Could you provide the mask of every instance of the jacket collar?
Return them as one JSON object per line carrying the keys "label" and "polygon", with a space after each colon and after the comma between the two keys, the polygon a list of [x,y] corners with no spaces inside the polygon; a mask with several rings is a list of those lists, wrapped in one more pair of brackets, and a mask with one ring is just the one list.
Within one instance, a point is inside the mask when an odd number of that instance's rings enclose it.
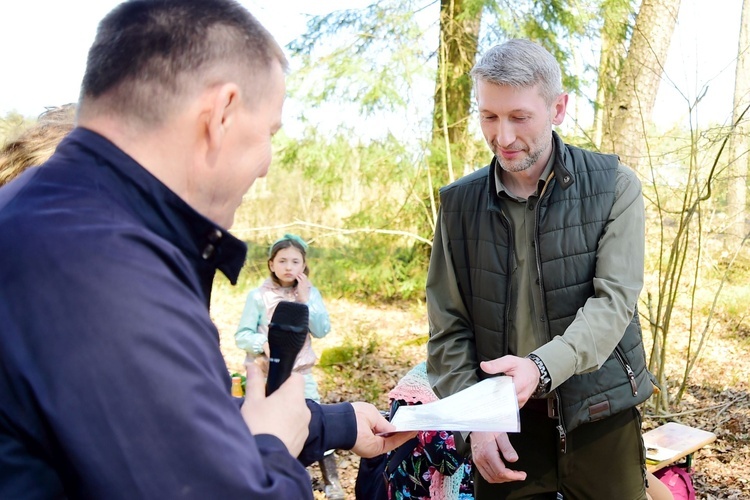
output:
{"label": "jacket collar", "polygon": [[78,147],[97,157],[97,166],[108,168],[112,174],[103,176],[103,180],[110,191],[121,197],[133,215],[152,231],[176,246],[204,271],[219,269],[225,274],[232,284],[236,284],[239,273],[244,263],[247,249],[244,243],[194,209],[138,163],[106,138],[92,131],[79,127],[70,133],[60,146],[63,154],[66,147]]}
{"label": "jacket collar", "polygon": [[553,139],[555,160],[553,168],[555,178],[560,184],[563,189],[566,189],[574,183],[574,177],[567,165],[567,157],[568,153],[567,148],[558,134],[554,131],[552,131],[552,135]]}
{"label": "jacket collar", "polygon": [[[567,189],[575,182],[574,177],[566,165],[567,157],[567,148],[558,134],[552,130],[553,152],[554,157],[553,162],[552,173],[550,177],[560,184],[563,189]],[[500,211],[500,199],[497,193],[496,169],[499,168],[497,157],[494,155],[488,169],[488,208],[492,210]]]}

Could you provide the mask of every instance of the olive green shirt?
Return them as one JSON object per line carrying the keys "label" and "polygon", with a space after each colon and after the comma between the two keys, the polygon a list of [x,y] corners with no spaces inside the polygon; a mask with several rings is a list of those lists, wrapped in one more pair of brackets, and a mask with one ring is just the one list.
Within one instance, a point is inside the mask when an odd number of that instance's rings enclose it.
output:
{"label": "olive green shirt", "polygon": [[[514,243],[514,259],[511,276],[511,296],[509,319],[509,349],[512,354],[523,357],[534,351],[545,363],[551,378],[552,390],[574,375],[596,370],[603,364],[614,349],[632,318],[632,313],[643,285],[645,214],[640,182],[632,170],[620,163],[617,174],[615,200],[604,232],[599,242],[594,282],[595,295],[588,299],[564,334],[548,340],[542,310],[542,295],[534,246],[535,222],[538,200],[552,172],[554,152],[540,178],[537,191],[526,200],[517,198],[505,188],[496,172],[496,183],[498,194],[504,201],[503,210],[513,227]],[[454,304],[458,296],[456,279],[451,267],[431,266],[428,272],[428,282],[439,283],[445,286],[433,287],[431,299],[437,304]],[[440,325],[441,315],[430,315],[431,332],[441,331],[445,325]],[[450,251],[440,242],[436,241],[432,252]]]}

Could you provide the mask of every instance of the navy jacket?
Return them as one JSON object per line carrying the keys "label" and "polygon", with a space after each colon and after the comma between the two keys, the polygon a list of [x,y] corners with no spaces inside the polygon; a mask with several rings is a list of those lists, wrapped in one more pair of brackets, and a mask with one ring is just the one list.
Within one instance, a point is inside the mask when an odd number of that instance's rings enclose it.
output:
{"label": "navy jacket", "polygon": [[108,499],[159,498],[286,499],[313,498],[305,464],[320,459],[327,448],[351,448],[356,438],[356,422],[351,404],[321,406],[308,402],[313,414],[308,442],[299,460],[291,456],[277,437],[250,434],[240,414],[237,401],[231,397],[228,372],[219,347],[219,335],[208,313],[211,283],[218,268],[234,283],[245,259],[246,245],[202,216],[117,147],[98,134],[80,128],[73,131],[44,166],[31,169],[0,190],[0,498],[77,498]]}

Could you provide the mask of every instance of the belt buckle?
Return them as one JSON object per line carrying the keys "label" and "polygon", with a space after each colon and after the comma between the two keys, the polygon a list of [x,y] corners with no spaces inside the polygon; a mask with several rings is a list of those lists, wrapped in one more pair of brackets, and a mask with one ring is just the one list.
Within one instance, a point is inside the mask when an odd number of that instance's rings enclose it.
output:
{"label": "belt buckle", "polygon": [[553,397],[546,398],[547,403],[547,407],[548,417],[551,418],[556,419],[560,416],[559,415],[557,410],[556,399],[553,395]]}

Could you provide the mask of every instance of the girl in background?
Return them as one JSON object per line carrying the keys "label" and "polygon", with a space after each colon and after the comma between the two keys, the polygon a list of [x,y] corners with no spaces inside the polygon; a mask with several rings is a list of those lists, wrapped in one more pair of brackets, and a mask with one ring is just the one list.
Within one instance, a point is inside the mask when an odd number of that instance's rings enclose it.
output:
{"label": "girl in background", "polygon": [[[239,325],[235,335],[236,345],[247,352],[246,362],[256,362],[267,372],[269,351],[268,340],[268,325],[279,302],[288,301],[306,304],[309,309],[309,334],[295,361],[293,371],[302,374],[305,380],[305,398],[320,402],[318,387],[312,373],[312,368],[317,359],[311,344],[311,335],[320,339],[330,332],[330,319],[320,293],[310,280],[306,257],[308,246],[298,235],[286,234],[271,246],[267,265],[271,274],[260,286],[249,293]],[[334,500],[344,500],[344,493],[339,482],[334,455],[330,450],[319,464],[326,485],[325,489],[327,498]]]}

